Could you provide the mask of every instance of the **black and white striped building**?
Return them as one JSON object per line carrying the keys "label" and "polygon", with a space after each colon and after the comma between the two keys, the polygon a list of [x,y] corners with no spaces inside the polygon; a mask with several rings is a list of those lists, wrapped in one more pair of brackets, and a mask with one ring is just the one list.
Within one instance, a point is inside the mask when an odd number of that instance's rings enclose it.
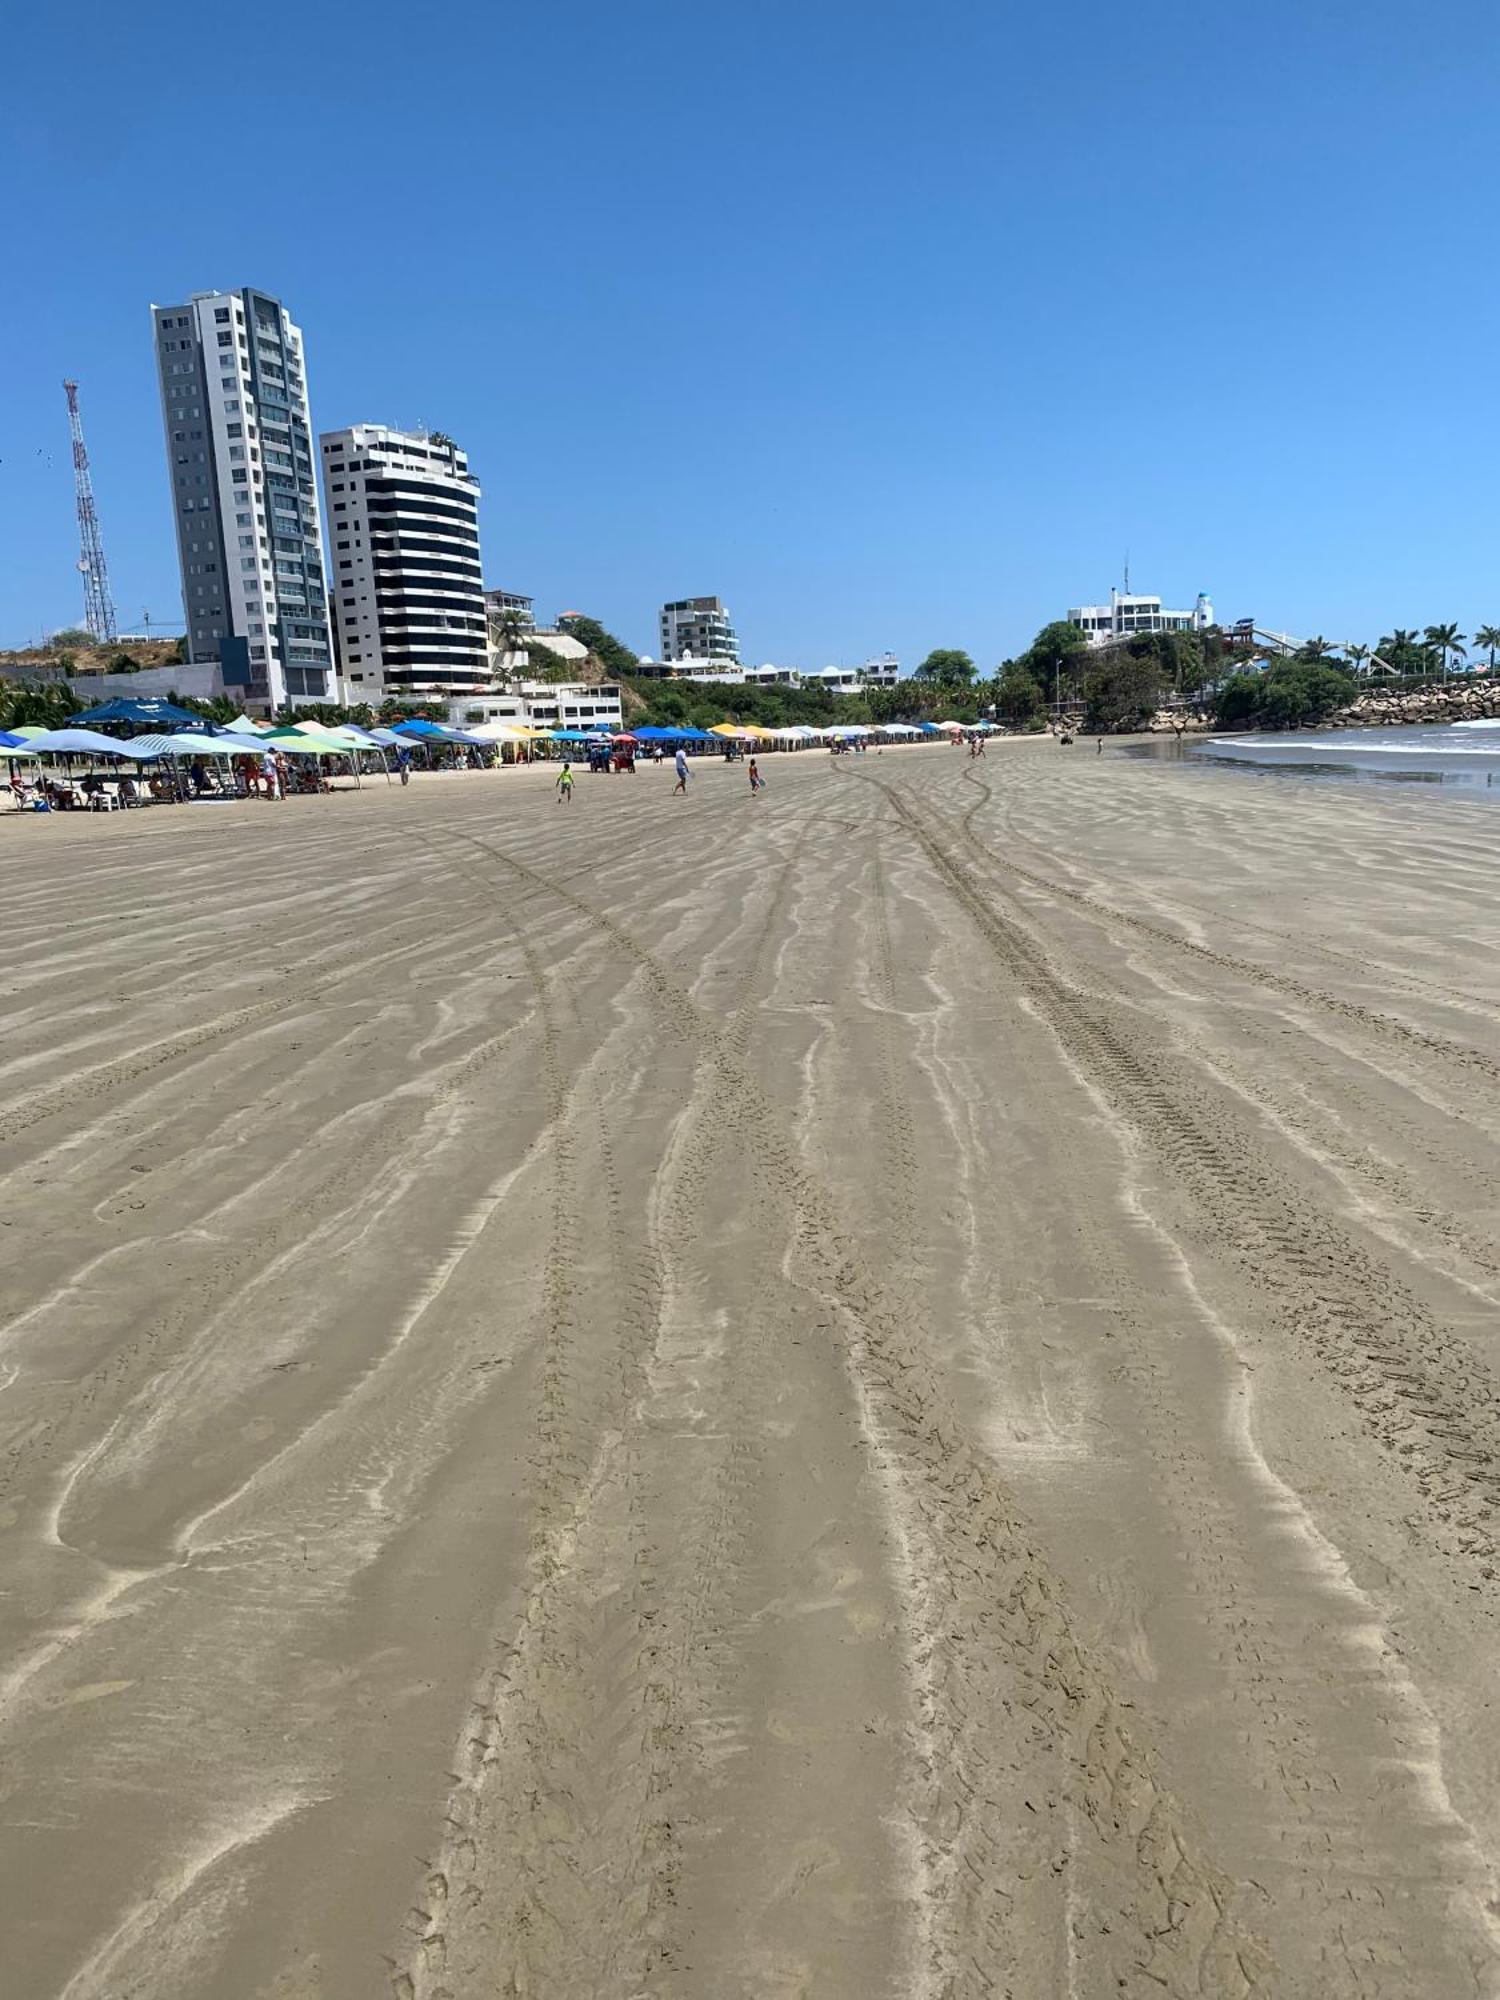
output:
{"label": "black and white striped building", "polygon": [[330,604],[342,697],[347,703],[378,702],[386,696],[459,696],[484,690],[490,681],[477,514],[480,491],[463,452],[441,435],[359,425],[320,436],[330,551]]}

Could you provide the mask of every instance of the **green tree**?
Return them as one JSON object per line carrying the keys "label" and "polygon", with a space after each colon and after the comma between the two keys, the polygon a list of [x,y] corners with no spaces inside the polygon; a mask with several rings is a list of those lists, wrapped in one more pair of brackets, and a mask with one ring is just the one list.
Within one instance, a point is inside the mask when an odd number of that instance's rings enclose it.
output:
{"label": "green tree", "polygon": [[974,680],[976,672],[973,660],[966,652],[956,649],[934,649],[915,669],[914,678],[924,681],[934,682],[946,688],[968,687]]}
{"label": "green tree", "polygon": [[84,628],[73,627],[60,630],[50,635],[47,642],[48,650],[61,650],[94,647],[95,641],[92,634]]}
{"label": "green tree", "polygon": [[1220,688],[1215,709],[1215,724],[1221,727],[1250,723],[1273,730],[1312,726],[1352,702],[1358,689],[1352,675],[1343,669],[1322,663],[1288,659],[1278,661],[1260,674],[1234,674]]}
{"label": "green tree", "polygon": [[639,667],[639,658],[621,641],[595,620],[582,614],[573,614],[561,622],[565,630],[587,648],[611,678],[628,677],[636,673]]}
{"label": "green tree", "polygon": [[1297,658],[1310,663],[1317,663],[1327,658],[1331,650],[1328,642],[1320,634],[1304,642],[1298,650]]}
{"label": "green tree", "polygon": [[1023,663],[1054,702],[1060,701],[1065,693],[1076,694],[1080,688],[1089,647],[1087,639],[1080,628],[1065,619],[1049,623],[1040,630],[1022,658]]}
{"label": "green tree", "polygon": [[1045,697],[1032,672],[1022,660],[1012,659],[1004,663],[994,683],[993,698],[997,716],[1019,725],[1027,724],[1045,709]]}
{"label": "green tree", "polygon": [[1423,674],[1427,670],[1430,663],[1416,630],[1408,628],[1396,628],[1391,634],[1382,638],[1376,649],[1377,655],[1393,673],[1402,676]]}
{"label": "green tree", "polygon": [[1423,634],[1428,646],[1440,656],[1444,677],[1448,675],[1450,654],[1466,659],[1466,648],[1462,641],[1464,637],[1455,623],[1428,625]]}
{"label": "green tree", "polygon": [[1260,701],[1262,674],[1242,670],[1231,675],[1220,685],[1214,705],[1214,724],[1222,729],[1253,720]]}
{"label": "green tree", "polygon": [[1085,728],[1098,734],[1141,728],[1150,722],[1160,705],[1163,683],[1160,657],[1155,647],[1112,647],[1095,656],[1084,683]]}
{"label": "green tree", "polygon": [[1494,672],[1497,649],[1500,649],[1500,627],[1492,625],[1484,625],[1476,629],[1473,642],[1487,652],[1489,669]]}
{"label": "green tree", "polygon": [[528,660],[526,678],[555,684],[575,680],[578,674],[577,663],[569,660],[532,637],[523,641]]}
{"label": "green tree", "polygon": [[59,727],[86,705],[76,697],[74,690],[66,681],[51,681],[41,684],[0,681],[0,729],[13,729],[20,726]]}
{"label": "green tree", "polygon": [[1361,644],[1348,644],[1344,648],[1346,659],[1353,671],[1357,674],[1361,672],[1365,662],[1371,658],[1371,649]]}

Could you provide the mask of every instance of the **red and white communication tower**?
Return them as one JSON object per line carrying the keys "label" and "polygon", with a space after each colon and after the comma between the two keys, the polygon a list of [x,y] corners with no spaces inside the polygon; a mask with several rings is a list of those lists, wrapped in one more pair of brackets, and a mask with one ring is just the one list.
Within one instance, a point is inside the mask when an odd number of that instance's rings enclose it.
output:
{"label": "red and white communication tower", "polygon": [[78,383],[67,379],[64,383],[69,413],[80,538],[79,570],[84,579],[86,628],[97,643],[113,642],[117,636],[115,613],[110,594],[77,398]]}

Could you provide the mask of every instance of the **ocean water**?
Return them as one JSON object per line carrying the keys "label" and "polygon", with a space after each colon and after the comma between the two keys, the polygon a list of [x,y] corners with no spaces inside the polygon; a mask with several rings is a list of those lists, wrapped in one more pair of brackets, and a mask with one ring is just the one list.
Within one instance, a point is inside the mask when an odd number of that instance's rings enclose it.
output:
{"label": "ocean water", "polygon": [[1500,801],[1500,720],[1442,725],[1220,735],[1140,746],[1143,753],[1274,777],[1350,782],[1460,787]]}

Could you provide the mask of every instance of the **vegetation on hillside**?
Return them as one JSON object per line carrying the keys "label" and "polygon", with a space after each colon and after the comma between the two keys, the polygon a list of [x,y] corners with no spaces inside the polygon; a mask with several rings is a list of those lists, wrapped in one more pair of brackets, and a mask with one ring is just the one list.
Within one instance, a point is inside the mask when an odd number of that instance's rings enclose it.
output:
{"label": "vegetation on hillside", "polygon": [[935,683],[946,688],[960,689],[969,687],[977,676],[973,660],[967,652],[956,649],[934,649],[914,670],[913,678],[918,681]]}
{"label": "vegetation on hillside", "polygon": [[1154,648],[1133,643],[1096,652],[1084,680],[1084,727],[1093,734],[1141,730],[1151,723],[1160,705],[1163,689],[1162,664]]}
{"label": "vegetation on hillside", "polygon": [[1013,659],[1004,663],[993,684],[993,700],[997,719],[1015,728],[1039,727],[1047,703],[1043,691],[1031,668],[1022,661]]}
{"label": "vegetation on hillside", "polygon": [[594,619],[582,614],[572,614],[559,623],[568,633],[587,649],[610,679],[626,678],[637,673],[640,660],[631,649]]}
{"label": "vegetation on hillside", "polygon": [[1314,725],[1353,702],[1359,685],[1348,671],[1317,659],[1291,658],[1274,662],[1262,672],[1240,672],[1231,675],[1217,691],[1213,716],[1217,727],[1250,726],[1273,729],[1289,729]]}

